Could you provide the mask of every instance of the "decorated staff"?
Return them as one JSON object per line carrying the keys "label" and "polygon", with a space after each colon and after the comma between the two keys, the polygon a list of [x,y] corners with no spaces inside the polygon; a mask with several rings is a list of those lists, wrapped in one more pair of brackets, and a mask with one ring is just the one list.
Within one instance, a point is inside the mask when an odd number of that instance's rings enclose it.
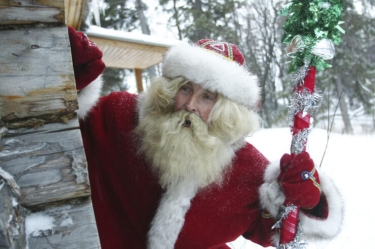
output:
{"label": "decorated staff", "polygon": [[[343,7],[342,0],[293,0],[286,7],[281,10],[281,14],[287,16],[288,18],[283,28],[285,32],[282,41],[289,44],[288,49],[288,54],[292,59],[288,72],[292,74],[294,86],[290,109],[290,119],[294,121],[291,125],[292,138],[291,149],[292,156],[300,153],[306,150],[306,145],[309,132],[312,124],[312,120],[311,116],[316,108],[320,97],[315,91],[315,78],[316,70],[321,71],[332,66],[325,61],[333,58],[335,54],[334,44],[338,45],[341,41],[340,35],[344,32],[340,26]],[[280,228],[280,239],[278,248],[303,248],[307,244],[300,239],[300,232],[298,228],[298,219],[300,207],[289,200],[285,200],[280,220],[274,226],[274,228]],[[315,181],[314,172],[314,168],[310,171],[304,171],[301,176],[303,179]],[[283,186],[285,192],[285,186]]]}

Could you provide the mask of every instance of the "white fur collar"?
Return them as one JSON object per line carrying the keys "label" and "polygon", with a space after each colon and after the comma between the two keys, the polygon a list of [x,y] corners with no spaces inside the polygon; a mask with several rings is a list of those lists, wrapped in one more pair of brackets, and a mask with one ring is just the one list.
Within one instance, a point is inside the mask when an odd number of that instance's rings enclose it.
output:
{"label": "white fur collar", "polygon": [[176,241],[185,221],[185,216],[190,206],[192,198],[196,195],[198,188],[196,184],[192,181],[181,181],[175,186],[169,186],[165,194],[163,195],[155,216],[151,224],[151,227],[148,233],[148,249],[173,249]]}

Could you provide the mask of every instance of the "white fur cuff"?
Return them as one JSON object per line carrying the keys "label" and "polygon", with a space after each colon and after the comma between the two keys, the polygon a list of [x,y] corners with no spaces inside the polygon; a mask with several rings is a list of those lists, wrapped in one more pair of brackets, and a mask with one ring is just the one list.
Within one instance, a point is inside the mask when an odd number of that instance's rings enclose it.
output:
{"label": "white fur cuff", "polygon": [[90,84],[81,90],[79,94],[78,95],[78,99],[79,109],[76,111],[79,118],[80,119],[84,119],[87,115],[91,109],[96,103],[100,96],[101,89],[102,85],[102,81],[101,76],[100,76]]}
{"label": "white fur cuff", "polygon": [[319,172],[320,179],[322,191],[325,195],[327,200],[328,206],[328,217],[325,219],[316,219],[306,215],[302,211],[300,214],[300,222],[301,220],[303,234],[311,239],[313,238],[318,239],[331,239],[335,237],[340,232],[342,225],[344,217],[344,205],[342,196],[331,178],[327,175],[323,173]]}
{"label": "white fur cuff", "polygon": [[271,162],[267,167],[263,178],[264,182],[259,189],[260,201],[261,206],[270,213],[273,217],[277,217],[280,208],[283,204],[285,200],[284,194],[277,180],[280,173],[279,162]]}

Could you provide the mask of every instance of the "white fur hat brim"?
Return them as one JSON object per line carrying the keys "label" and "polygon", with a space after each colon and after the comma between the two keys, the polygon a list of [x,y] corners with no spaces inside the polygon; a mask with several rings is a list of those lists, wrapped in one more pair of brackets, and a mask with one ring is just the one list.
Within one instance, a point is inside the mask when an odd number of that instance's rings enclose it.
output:
{"label": "white fur hat brim", "polygon": [[235,62],[228,60],[212,51],[199,47],[193,44],[181,43],[171,48],[166,54],[163,64],[163,76],[171,79],[182,76],[194,83],[199,84],[204,88],[214,92],[217,92],[234,101],[250,109],[257,109],[257,104],[260,98],[260,90],[257,77],[249,73],[244,66],[239,65]]}

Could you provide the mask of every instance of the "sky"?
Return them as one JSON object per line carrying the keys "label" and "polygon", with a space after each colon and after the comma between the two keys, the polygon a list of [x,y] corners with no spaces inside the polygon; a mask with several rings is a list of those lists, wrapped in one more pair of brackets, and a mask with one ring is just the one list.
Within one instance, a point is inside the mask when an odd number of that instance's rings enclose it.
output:
{"label": "sky", "polygon": [[[357,248],[366,249],[375,248],[375,241],[373,238],[373,227],[375,223],[375,213],[372,211],[373,203],[372,199],[374,187],[375,166],[374,162],[375,134],[349,135],[344,135],[336,133],[331,133],[327,144],[327,134],[325,130],[313,128],[308,138],[308,143],[307,150],[310,154],[316,165],[318,165],[322,162],[321,166],[316,166],[319,172],[323,171],[331,177],[338,187],[343,197],[345,204],[345,215],[344,224],[341,232],[333,241],[326,241],[319,243],[308,242],[307,249],[350,249]],[[257,132],[247,140],[256,147],[271,161],[278,160],[283,154],[288,152],[290,146],[291,136],[288,128],[277,128],[273,129],[263,129]],[[228,245],[235,249],[240,249],[244,248],[248,249],[263,248],[245,240],[240,238]],[[326,145],[327,147],[325,155],[324,152]]]}

